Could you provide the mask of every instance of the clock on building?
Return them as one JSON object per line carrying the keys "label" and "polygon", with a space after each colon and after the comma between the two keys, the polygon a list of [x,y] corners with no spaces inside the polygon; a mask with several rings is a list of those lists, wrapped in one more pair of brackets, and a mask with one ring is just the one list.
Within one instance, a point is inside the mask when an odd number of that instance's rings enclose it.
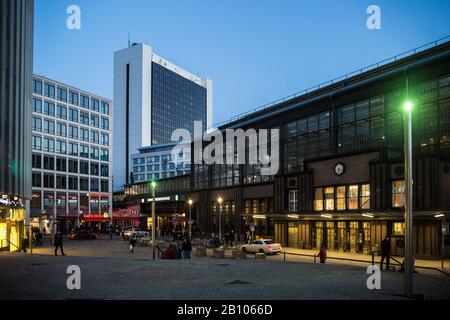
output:
{"label": "clock on building", "polygon": [[344,173],[345,169],[345,167],[343,163],[337,163],[334,168],[334,171],[336,175],[340,176]]}

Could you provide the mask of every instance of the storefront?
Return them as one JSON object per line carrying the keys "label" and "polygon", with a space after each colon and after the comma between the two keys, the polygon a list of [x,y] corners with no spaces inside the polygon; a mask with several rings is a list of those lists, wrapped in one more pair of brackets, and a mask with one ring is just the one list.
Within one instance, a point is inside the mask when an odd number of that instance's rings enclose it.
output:
{"label": "storefront", "polygon": [[16,198],[12,200],[4,196],[0,200],[0,251],[20,251],[22,240],[26,234],[25,223],[26,212],[21,201]]}
{"label": "storefront", "polygon": [[94,232],[98,232],[102,231],[105,232],[109,230],[109,226],[111,225],[111,216],[106,212],[103,214],[81,214],[80,217],[80,227],[88,229],[92,229]]}
{"label": "storefront", "polygon": [[112,217],[112,223],[114,227],[119,226],[117,227],[130,226],[139,226],[140,205],[135,205],[125,209],[120,209],[113,212]]}

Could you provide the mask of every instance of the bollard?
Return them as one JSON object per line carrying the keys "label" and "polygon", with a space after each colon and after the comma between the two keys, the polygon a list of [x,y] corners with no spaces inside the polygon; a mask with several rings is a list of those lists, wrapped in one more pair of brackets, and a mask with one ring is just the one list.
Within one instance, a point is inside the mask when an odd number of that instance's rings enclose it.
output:
{"label": "bollard", "polygon": [[255,253],[255,260],[263,261],[266,260],[266,254],[264,253]]}
{"label": "bollard", "polygon": [[316,263],[316,255],[314,253],[314,263]]}
{"label": "bollard", "polygon": [[286,252],[284,250],[284,263],[286,260]]}
{"label": "bollard", "polygon": [[239,250],[233,250],[232,253],[232,258],[235,259],[245,259],[247,258],[247,254]]}

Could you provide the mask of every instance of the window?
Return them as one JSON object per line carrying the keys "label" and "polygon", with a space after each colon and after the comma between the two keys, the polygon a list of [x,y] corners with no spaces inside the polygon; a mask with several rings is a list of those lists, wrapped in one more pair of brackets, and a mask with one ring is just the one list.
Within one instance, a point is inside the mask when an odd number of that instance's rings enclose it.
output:
{"label": "window", "polygon": [[41,113],[42,111],[42,101],[39,99],[37,99],[33,98],[33,112]]}
{"label": "window", "polygon": [[353,210],[358,209],[358,189],[359,191],[358,185],[352,185],[348,187],[347,203],[348,207],[349,210]]}
{"label": "window", "polygon": [[101,128],[105,130],[109,130],[109,119],[107,118],[103,118],[102,116],[101,121]]}
{"label": "window", "polygon": [[67,135],[67,129],[66,124],[61,123],[57,122],[56,130],[56,134],[62,137],[66,137]]}
{"label": "window", "polygon": [[44,114],[55,117],[55,107],[53,103],[46,101],[44,101]]}
{"label": "window", "polygon": [[77,92],[75,92],[69,91],[69,103],[70,103],[74,105],[78,106],[78,100],[79,102],[78,97],[79,97]]}
{"label": "window", "polygon": [[67,118],[67,108],[64,106],[58,104],[57,106],[56,115],[58,118],[66,120]]}
{"label": "window", "polygon": [[107,134],[102,133],[101,135],[102,139],[101,141],[102,145],[104,145],[108,146],[109,144],[109,135]]}
{"label": "window", "polygon": [[69,125],[69,128],[68,137],[74,139],[78,139],[78,127],[76,126]]}
{"label": "window", "polygon": [[289,190],[289,196],[288,211],[294,212],[298,210],[298,190]]}
{"label": "window", "polygon": [[104,192],[109,192],[109,181],[107,180],[101,180],[101,190],[99,191]]}
{"label": "window", "polygon": [[328,187],[324,189],[325,203],[325,210],[334,210],[334,187]]}
{"label": "window", "polygon": [[90,186],[90,191],[98,192],[99,190],[99,179],[91,179],[90,183],[91,187]]}
{"label": "window", "polygon": [[102,105],[101,112],[105,114],[109,114],[109,104],[105,102],[102,102]]}
{"label": "window", "polygon": [[91,99],[91,109],[97,112],[99,112],[100,111],[99,100],[95,99]]}
{"label": "window", "polygon": [[405,203],[405,181],[403,180],[392,181],[392,207],[404,207]]}
{"label": "window", "polygon": [[54,134],[55,132],[55,125],[53,120],[44,119],[44,127],[43,131],[47,133]]}
{"label": "window", "polygon": [[89,174],[89,163],[85,161],[80,161],[80,174]]}
{"label": "window", "polygon": [[89,179],[87,178],[80,177],[79,182],[80,188],[79,186],[80,190],[85,191],[89,191]]}
{"label": "window", "polygon": [[55,86],[54,86],[50,84],[46,83],[44,85],[44,95],[50,98],[55,98]]}
{"label": "window", "polygon": [[70,108],[69,109],[69,120],[74,122],[78,122],[78,110]]}
{"label": "window", "polygon": [[80,157],[88,158],[89,156],[89,146],[80,144]]}
{"label": "window", "polygon": [[89,97],[82,95],[80,95],[80,97],[81,107],[85,108],[89,108]]}
{"label": "window", "polygon": [[57,90],[57,98],[58,100],[63,102],[67,102],[67,90],[63,88],[58,87]]}
{"label": "window", "polygon": [[54,157],[52,156],[44,156],[44,169],[49,170],[54,170],[55,168],[54,161]]}
{"label": "window", "polygon": [[370,184],[364,184],[362,185],[361,186],[361,190],[360,207],[362,209],[370,209]]}
{"label": "window", "polygon": [[91,133],[91,142],[97,144],[99,144],[99,132],[95,131],[92,130]]}
{"label": "window", "polygon": [[90,150],[91,150],[90,157],[92,159],[99,160],[99,148],[95,147],[91,147]]}
{"label": "window", "polygon": [[34,168],[41,169],[42,165],[42,158],[40,154],[33,154],[32,157],[32,168]]}
{"label": "window", "polygon": [[76,143],[69,142],[68,145],[68,155],[77,156],[78,156],[78,144]]}
{"label": "window", "polygon": [[66,189],[66,176],[57,175],[56,178],[56,188],[59,189]]}
{"label": "window", "polygon": [[100,172],[101,176],[106,177],[110,176],[109,175],[109,166],[107,165],[103,165],[103,163],[100,167]]}
{"label": "window", "polygon": [[42,187],[42,177],[40,172],[33,172],[32,175],[32,187]]}
{"label": "window", "polygon": [[109,161],[109,150],[107,149],[101,149],[101,160],[104,161]]}
{"label": "window", "polygon": [[314,209],[316,211],[322,211],[323,209],[323,188],[316,188],[315,191]]}
{"label": "window", "polygon": [[71,173],[78,173],[78,160],[73,159],[69,159],[68,162],[68,171]]}
{"label": "window", "polygon": [[80,127],[80,139],[83,141],[89,142],[89,130],[84,128]]}
{"label": "window", "polygon": [[337,210],[346,210],[346,187],[344,186],[340,186],[336,188],[337,196]]}
{"label": "window", "polygon": [[99,175],[99,164],[97,163],[91,163],[90,166],[90,174],[93,175]]}
{"label": "window", "polygon": [[35,150],[41,150],[42,146],[42,144],[41,146],[42,141],[41,137],[37,136],[32,136],[32,149]]}
{"label": "window", "polygon": [[405,223],[403,222],[394,222],[393,225],[393,234],[398,235],[404,235],[405,233]]}
{"label": "window", "polygon": [[38,117],[33,117],[32,120],[32,130],[37,131],[42,131],[42,119]]}
{"label": "window", "polygon": [[57,140],[56,145],[56,152],[62,154],[66,154],[67,150],[66,149],[66,143],[65,141]]}
{"label": "window", "polygon": [[78,177],[69,176],[68,179],[68,189],[73,190],[77,190],[78,188]]}
{"label": "window", "polygon": [[95,115],[91,115],[91,126],[98,128],[99,128],[99,117]]}
{"label": "window", "polygon": [[82,112],[80,112],[80,123],[85,125],[89,125],[89,114]]}
{"label": "window", "polygon": [[41,148],[45,151],[52,152],[54,152],[55,148],[55,142],[53,138],[44,137],[43,142],[43,148]]}
{"label": "window", "polygon": [[54,188],[54,174],[44,173],[44,188]]}
{"label": "window", "polygon": [[66,172],[67,168],[66,166],[67,164],[67,159],[63,158],[56,157],[56,169],[57,171]]}
{"label": "window", "polygon": [[42,94],[42,82],[40,80],[34,79],[33,80],[33,92],[37,94]]}

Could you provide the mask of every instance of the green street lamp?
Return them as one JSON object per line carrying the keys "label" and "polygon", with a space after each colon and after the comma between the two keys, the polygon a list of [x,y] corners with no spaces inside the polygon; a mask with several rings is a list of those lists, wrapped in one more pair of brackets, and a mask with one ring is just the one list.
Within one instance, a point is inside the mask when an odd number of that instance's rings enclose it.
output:
{"label": "green street lamp", "polygon": [[189,222],[188,220],[189,228],[189,238],[191,241],[192,233],[192,210],[193,200],[191,199],[188,200],[189,208]]}
{"label": "green street lamp", "polygon": [[405,177],[405,253],[405,274],[404,278],[405,292],[405,296],[409,297],[413,297],[413,274],[414,270],[413,233],[413,190],[412,163],[413,159],[412,150],[412,117],[413,103],[408,100],[403,104],[404,114],[404,155]]}

